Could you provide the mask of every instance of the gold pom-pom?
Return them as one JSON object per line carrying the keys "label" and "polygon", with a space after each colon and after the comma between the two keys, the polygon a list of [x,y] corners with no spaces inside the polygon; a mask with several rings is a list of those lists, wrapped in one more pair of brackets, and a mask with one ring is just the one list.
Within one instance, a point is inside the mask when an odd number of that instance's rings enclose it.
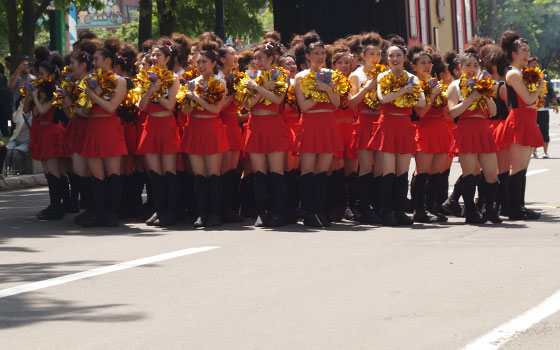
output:
{"label": "gold pom-pom", "polygon": [[137,105],[139,98],[138,94],[132,89],[128,90],[125,98],[121,104],[117,108],[116,114],[125,122],[132,123],[136,122],[139,113],[139,109]]}
{"label": "gold pom-pom", "polygon": [[[300,80],[300,85],[301,89],[306,99],[310,98],[317,102],[325,102],[329,103],[331,102],[328,95],[325,91],[320,91],[315,89],[315,84],[317,80],[317,76],[316,72],[310,72]],[[350,83],[347,77],[343,74],[339,72],[335,71],[327,71],[332,73],[332,82],[334,83],[333,90],[339,94],[342,99],[346,98],[350,89]]]}
{"label": "gold pom-pom", "polygon": [[442,92],[436,96],[433,100],[430,100],[432,91],[432,86],[428,80],[423,80],[420,82],[426,99],[427,103],[436,108],[445,107],[447,104],[447,91],[449,84],[446,84],[441,81],[438,82],[442,90]]}
{"label": "gold pom-pom", "polygon": [[473,111],[476,109],[486,110],[488,107],[485,99],[494,95],[493,87],[495,82],[491,78],[489,74],[485,79],[472,78],[475,82],[474,88],[467,86],[468,79],[465,74],[460,78],[460,82],[459,84],[462,98],[465,99],[475,90],[479,92],[482,96],[471,104],[468,108],[468,110]]}
{"label": "gold pom-pom", "polygon": [[196,66],[191,70],[185,71],[179,78],[181,85],[187,84],[185,83],[196,78],[200,75]]}
{"label": "gold pom-pom", "polygon": [[236,93],[236,89],[235,86],[239,85],[240,80],[244,78],[245,77],[245,73],[244,72],[234,71],[229,75],[225,77],[227,92],[228,96]]}
{"label": "gold pom-pom", "polygon": [[543,87],[543,88],[539,94],[539,96],[537,102],[537,109],[544,107],[545,107],[546,103],[546,96],[548,92],[547,83],[545,80]]}
{"label": "gold pom-pom", "polygon": [[[274,81],[275,86],[273,90],[272,90],[275,94],[280,95],[286,93],[288,88],[288,84],[287,80],[289,75],[288,71],[283,68],[279,67],[274,67],[273,69],[261,71],[259,75],[255,80],[256,83],[261,86],[270,81]],[[273,103],[267,99],[263,97],[258,101],[268,106]]]}
{"label": "gold pom-pom", "polygon": [[233,87],[235,91],[235,98],[240,105],[245,105],[250,99],[252,97],[256,96],[256,91],[246,87],[247,82],[252,79],[244,72],[239,72],[239,76],[237,78],[237,82],[233,83]]}
{"label": "gold pom-pom", "polygon": [[530,93],[537,91],[540,83],[544,78],[544,72],[540,68],[536,67],[530,67],[526,66],[522,71],[522,78]]}
{"label": "gold pom-pom", "polygon": [[[212,77],[207,81],[199,80],[194,89],[194,92],[200,97],[210,104],[215,105],[221,101],[225,93],[225,90],[221,82],[213,77]],[[177,95],[177,102],[182,109],[184,108],[200,110],[204,110],[205,109],[193,100],[187,98],[186,94],[189,89],[188,83],[185,85],[181,86]]]}
{"label": "gold pom-pom", "polygon": [[286,94],[286,104],[294,111],[298,111],[297,99],[296,96],[295,92],[295,88],[293,85],[289,87]]}
{"label": "gold pom-pom", "polygon": [[97,82],[98,87],[101,88],[102,92],[101,96],[104,96],[110,98],[114,95],[116,88],[118,80],[112,71],[107,71],[103,72],[102,69],[97,69],[97,71],[82,79],[78,84],[80,92],[77,101],[77,106],[85,108],[90,108],[93,106],[93,102],[90,97],[86,93],[86,89],[89,85],[89,81],[93,80]]}
{"label": "gold pom-pom", "polygon": [[156,79],[161,81],[161,85],[157,92],[153,93],[150,99],[152,102],[156,102],[160,97],[164,96],[166,92],[173,83],[174,79],[174,75],[171,71],[166,68],[161,67],[156,65],[152,65],[148,70],[141,69],[133,80],[135,84],[136,88],[136,93],[140,96],[144,96],[152,84],[152,75]]}
{"label": "gold pom-pom", "polygon": [[[396,92],[400,91],[403,87],[407,85],[409,78],[408,74],[402,74],[397,78],[392,72],[383,76],[378,82],[381,92],[385,95],[392,92]],[[418,103],[418,98],[422,92],[422,88],[419,83],[415,82],[413,86],[413,92],[402,95],[395,99],[393,102],[394,105],[400,108],[412,107]]]}
{"label": "gold pom-pom", "polygon": [[369,80],[376,79],[379,74],[389,70],[389,67],[385,66],[387,65],[380,64],[376,64],[374,68],[371,70],[365,73]]}

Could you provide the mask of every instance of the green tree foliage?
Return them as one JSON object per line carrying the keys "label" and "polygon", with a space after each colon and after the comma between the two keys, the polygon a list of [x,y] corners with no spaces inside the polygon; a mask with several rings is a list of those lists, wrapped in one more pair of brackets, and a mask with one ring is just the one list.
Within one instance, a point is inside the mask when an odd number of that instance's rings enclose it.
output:
{"label": "green tree foliage", "polygon": [[499,42],[499,38],[502,32],[509,29],[518,31],[530,44],[532,55],[538,56],[542,66],[546,67],[551,73],[560,73],[560,32],[557,27],[560,22],[560,0],[482,0],[478,2],[478,32],[480,36],[488,36]]}

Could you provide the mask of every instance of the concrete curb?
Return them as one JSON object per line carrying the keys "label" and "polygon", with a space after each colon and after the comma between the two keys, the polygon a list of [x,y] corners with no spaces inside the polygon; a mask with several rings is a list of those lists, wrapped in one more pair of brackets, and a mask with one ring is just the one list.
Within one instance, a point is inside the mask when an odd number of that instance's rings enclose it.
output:
{"label": "concrete curb", "polygon": [[23,175],[10,177],[6,177],[4,180],[0,180],[0,191],[10,191],[23,189],[40,186],[46,186],[47,182],[45,176],[41,173],[42,174]]}

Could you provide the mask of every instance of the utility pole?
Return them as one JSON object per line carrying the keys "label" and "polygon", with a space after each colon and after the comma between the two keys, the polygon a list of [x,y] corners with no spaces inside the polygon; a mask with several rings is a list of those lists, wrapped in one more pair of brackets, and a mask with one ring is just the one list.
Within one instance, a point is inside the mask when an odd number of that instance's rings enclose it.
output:
{"label": "utility pole", "polygon": [[215,0],[215,18],[216,16],[215,25],[215,31],[216,35],[217,35],[225,41],[226,39],[225,13],[224,6],[224,0]]}

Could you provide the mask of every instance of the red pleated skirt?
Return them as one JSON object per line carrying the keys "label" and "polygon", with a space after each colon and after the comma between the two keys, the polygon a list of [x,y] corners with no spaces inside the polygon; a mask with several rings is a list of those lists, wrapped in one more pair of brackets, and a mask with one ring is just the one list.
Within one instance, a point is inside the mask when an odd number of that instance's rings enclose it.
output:
{"label": "red pleated skirt", "polygon": [[296,136],[295,149],[298,153],[329,153],[342,152],[344,149],[336,124],[333,112],[322,112],[318,113],[303,113],[300,122],[300,127]]}
{"label": "red pleated skirt", "polygon": [[183,135],[180,146],[180,152],[189,154],[206,155],[222,153],[230,149],[225,129],[226,128],[219,117],[207,118],[191,117]]}
{"label": "red pleated skirt", "polygon": [[354,136],[355,127],[353,122],[338,122],[336,123],[340,138],[344,147],[344,151],[335,153],[334,157],[338,159],[358,159],[357,150],[352,147],[352,143]]}
{"label": "red pleated skirt", "polygon": [[493,153],[498,151],[490,126],[490,122],[487,118],[473,117],[467,117],[469,118],[459,119],[457,126],[457,135],[453,147],[453,152],[457,154],[467,154],[472,153],[476,154],[483,153]]}
{"label": "red pleated skirt", "polygon": [[378,120],[379,120],[380,114],[376,114],[358,113],[358,118],[354,126],[354,131],[352,141],[352,148],[359,150],[364,150],[368,148],[368,144],[372,137],[374,130],[374,126],[376,129]]}
{"label": "red pleated skirt", "polygon": [[148,115],[146,121],[143,131],[138,142],[138,154],[152,153],[153,154],[173,154],[179,152],[179,142],[180,144],[179,129],[174,116],[172,115],[161,117],[152,116]]}
{"label": "red pleated skirt", "polygon": [[422,119],[417,123],[415,140],[417,144],[417,151],[433,154],[437,154],[448,153],[451,149],[453,138],[451,131],[446,120],[442,117],[436,117],[434,118],[430,118]]}
{"label": "red pleated skirt", "polygon": [[267,154],[272,152],[285,151],[291,149],[293,145],[288,129],[280,114],[276,114],[272,115],[250,115],[248,122],[247,129],[243,151],[249,153],[262,153]]}
{"label": "red pleated skirt", "polygon": [[32,158],[35,160],[44,160],[50,158],[63,158],[66,156],[64,134],[64,126],[59,123],[55,124],[51,123],[41,125],[37,120],[33,126],[33,130],[30,134],[34,142],[30,142],[30,147],[32,151]]}
{"label": "red pleated skirt", "polygon": [[92,158],[102,158],[122,156],[128,154],[124,137],[124,133],[120,118],[114,115],[106,117],[92,117],[88,118],[87,128],[84,134],[83,146],[80,152],[79,152],[82,156]]}
{"label": "red pleated skirt", "polygon": [[416,131],[410,120],[410,116],[406,115],[401,115],[381,114],[378,121],[373,124],[373,131],[371,140],[368,144],[367,148],[374,151],[380,151],[388,153],[401,154],[414,154],[417,148],[415,138]]}
{"label": "red pleated skirt", "polygon": [[67,151],[70,155],[74,153],[80,153],[83,147],[83,144],[85,133],[88,127],[88,118],[85,118],[76,116],[75,118],[69,120],[66,129],[66,147]]}
{"label": "red pleated skirt", "polygon": [[537,110],[528,108],[520,108],[516,109],[511,109],[510,113],[504,123],[497,131],[499,139],[499,148],[507,148],[513,143],[519,144],[523,146],[529,146],[537,148],[543,146],[544,142],[543,137],[536,120],[537,118]]}
{"label": "red pleated skirt", "polygon": [[230,147],[231,151],[239,151],[243,149],[244,141],[241,129],[239,125],[238,117],[237,113],[222,113],[220,116],[223,124],[226,126],[226,134]]}
{"label": "red pleated skirt", "polygon": [[499,119],[492,119],[488,122],[490,122],[490,128],[492,132],[494,139],[495,142],[498,149],[501,149],[501,139],[505,122],[505,120]]}

